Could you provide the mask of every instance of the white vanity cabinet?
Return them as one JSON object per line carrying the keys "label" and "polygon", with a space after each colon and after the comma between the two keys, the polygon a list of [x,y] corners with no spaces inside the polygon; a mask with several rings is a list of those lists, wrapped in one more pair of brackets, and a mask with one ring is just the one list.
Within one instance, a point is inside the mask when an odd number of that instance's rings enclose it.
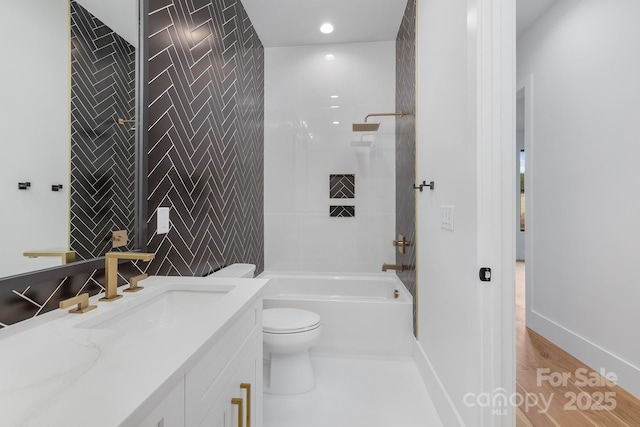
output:
{"label": "white vanity cabinet", "polygon": [[139,427],[184,427],[185,401],[185,394],[184,379],[182,379],[163,399],[144,419],[139,425]]}
{"label": "white vanity cabinet", "polygon": [[[190,427],[200,426],[241,427],[262,427],[262,307],[261,303],[255,305],[237,321],[230,329],[201,359],[185,376],[185,426]],[[240,411],[242,416],[238,418]]]}
{"label": "white vanity cabinet", "polygon": [[249,308],[210,349],[206,350],[204,354],[186,374],[183,378],[142,421],[138,426],[145,427],[188,427],[201,426],[224,427],[262,427],[262,372],[263,368],[262,353],[262,302]]}
{"label": "white vanity cabinet", "polygon": [[238,360],[239,364],[231,378],[222,391],[217,396],[200,422],[192,425],[223,427],[256,427],[262,425],[262,409],[258,409],[262,404],[262,384],[255,381],[263,375],[258,372],[258,365],[263,363],[255,355],[257,349],[253,349]]}

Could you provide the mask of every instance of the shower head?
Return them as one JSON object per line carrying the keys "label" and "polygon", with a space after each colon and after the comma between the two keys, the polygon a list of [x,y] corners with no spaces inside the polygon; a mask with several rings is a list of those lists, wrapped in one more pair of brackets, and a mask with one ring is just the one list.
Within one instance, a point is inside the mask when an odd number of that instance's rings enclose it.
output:
{"label": "shower head", "polygon": [[380,124],[379,122],[367,122],[368,118],[374,116],[398,116],[403,117],[406,113],[402,112],[397,113],[376,113],[368,114],[365,118],[364,122],[356,122],[352,124],[352,132],[373,132],[378,131]]}
{"label": "shower head", "polygon": [[352,131],[355,132],[371,132],[378,131],[380,124],[379,122],[358,122],[352,124]]}

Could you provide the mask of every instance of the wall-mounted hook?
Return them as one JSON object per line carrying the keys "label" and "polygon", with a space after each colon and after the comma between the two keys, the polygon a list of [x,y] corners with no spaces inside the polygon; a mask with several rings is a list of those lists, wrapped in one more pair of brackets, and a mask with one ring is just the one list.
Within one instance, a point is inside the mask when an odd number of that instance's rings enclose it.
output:
{"label": "wall-mounted hook", "polygon": [[62,190],[63,186],[64,185],[59,184],[57,185],[52,185],[51,188],[52,191],[57,192],[61,190]]}
{"label": "wall-mounted hook", "polygon": [[19,190],[27,190],[31,187],[31,183],[29,182],[19,182],[18,185]]}
{"label": "wall-mounted hook", "polygon": [[421,183],[423,184],[417,185],[414,184],[413,189],[417,189],[421,192],[422,192],[424,187],[428,187],[429,189],[434,190],[435,186],[435,185],[434,181],[430,181],[428,184],[425,180]]}

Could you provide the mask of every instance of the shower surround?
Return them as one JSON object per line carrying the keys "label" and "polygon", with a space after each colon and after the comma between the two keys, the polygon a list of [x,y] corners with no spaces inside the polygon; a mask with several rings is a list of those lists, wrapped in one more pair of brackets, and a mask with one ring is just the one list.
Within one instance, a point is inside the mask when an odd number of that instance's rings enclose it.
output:
{"label": "shower surround", "polygon": [[[265,269],[289,271],[379,272],[383,263],[395,263],[395,254],[392,243],[395,231],[395,117],[380,117],[381,126],[377,132],[352,132],[352,123],[361,121],[368,113],[395,112],[395,42],[382,42],[265,48]],[[354,198],[331,198],[329,178],[333,175],[354,175]],[[329,206],[345,206],[341,211],[354,212],[354,216],[331,216]]]}

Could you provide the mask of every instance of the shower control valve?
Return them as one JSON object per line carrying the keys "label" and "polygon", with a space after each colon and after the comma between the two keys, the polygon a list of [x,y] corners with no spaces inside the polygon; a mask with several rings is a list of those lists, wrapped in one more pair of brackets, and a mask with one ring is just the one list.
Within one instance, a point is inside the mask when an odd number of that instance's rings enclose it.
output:
{"label": "shower control valve", "polygon": [[406,247],[407,247],[411,246],[411,242],[407,241],[405,236],[401,235],[398,235],[398,240],[393,240],[393,245],[394,247],[398,247],[398,251],[403,254],[407,253],[406,252]]}

